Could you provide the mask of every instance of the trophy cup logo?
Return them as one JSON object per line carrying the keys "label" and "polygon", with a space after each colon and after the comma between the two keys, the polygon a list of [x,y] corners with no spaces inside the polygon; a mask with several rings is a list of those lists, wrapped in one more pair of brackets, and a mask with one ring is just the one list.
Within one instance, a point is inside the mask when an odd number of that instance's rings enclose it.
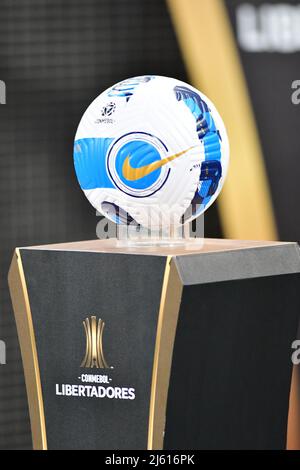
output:
{"label": "trophy cup logo", "polygon": [[86,318],[83,322],[86,338],[86,349],[85,356],[82,362],[80,367],[85,368],[94,368],[105,369],[109,367],[104,357],[103,348],[103,344],[102,340],[103,336],[103,332],[105,325],[104,321],[101,319],[97,320],[96,316],[91,316],[90,318]]}

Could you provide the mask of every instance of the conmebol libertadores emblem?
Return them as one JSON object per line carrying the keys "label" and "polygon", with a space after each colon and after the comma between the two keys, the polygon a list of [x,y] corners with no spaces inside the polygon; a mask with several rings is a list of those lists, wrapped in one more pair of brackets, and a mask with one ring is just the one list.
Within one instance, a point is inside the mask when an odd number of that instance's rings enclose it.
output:
{"label": "conmebol libertadores emblem", "polygon": [[86,349],[85,356],[81,364],[81,367],[88,368],[101,368],[99,369],[109,368],[109,367],[104,357],[102,340],[103,336],[103,332],[105,324],[102,319],[97,320],[96,316],[91,316],[90,318],[86,318],[83,322],[83,324],[86,336]]}

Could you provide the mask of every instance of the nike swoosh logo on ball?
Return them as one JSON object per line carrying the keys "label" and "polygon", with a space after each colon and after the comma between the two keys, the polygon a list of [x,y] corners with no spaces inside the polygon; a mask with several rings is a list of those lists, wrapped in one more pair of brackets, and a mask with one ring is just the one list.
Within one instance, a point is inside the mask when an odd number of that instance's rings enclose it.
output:
{"label": "nike swoosh logo on ball", "polygon": [[185,154],[194,147],[189,147],[189,148],[173,155],[147,165],[137,168],[132,167],[130,161],[131,154],[128,154],[124,161],[122,168],[123,177],[130,181],[134,181],[142,178],[148,175],[154,171],[162,167],[173,160],[174,160]]}

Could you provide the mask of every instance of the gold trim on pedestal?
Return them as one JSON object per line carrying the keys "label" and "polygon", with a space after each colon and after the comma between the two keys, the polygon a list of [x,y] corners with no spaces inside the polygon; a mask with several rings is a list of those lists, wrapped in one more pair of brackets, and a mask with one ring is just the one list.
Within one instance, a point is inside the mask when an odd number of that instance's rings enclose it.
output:
{"label": "gold trim on pedestal", "polygon": [[33,448],[37,450],[47,450],[47,442],[43,400],[37,352],[30,305],[20,251],[16,248],[11,264],[9,272],[8,279],[13,308],[15,313],[15,317],[22,357],[27,393],[32,434]]}
{"label": "gold trim on pedestal", "polygon": [[159,314],[158,319],[152,376],[148,433],[148,450],[158,450],[163,449],[167,401],[174,342],[183,287],[175,264],[175,260],[169,255],[166,261],[166,265],[163,283]]}
{"label": "gold trim on pedestal", "polygon": [[291,383],[289,403],[288,425],[287,428],[287,450],[300,450],[300,386],[299,365],[294,365],[293,367]]}

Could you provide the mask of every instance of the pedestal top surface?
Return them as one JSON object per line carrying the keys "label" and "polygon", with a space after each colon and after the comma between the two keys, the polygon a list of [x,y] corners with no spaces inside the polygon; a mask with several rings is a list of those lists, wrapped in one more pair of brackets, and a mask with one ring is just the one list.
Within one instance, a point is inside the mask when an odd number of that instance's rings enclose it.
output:
{"label": "pedestal top surface", "polygon": [[121,246],[116,239],[100,240],[90,240],[75,242],[23,247],[24,249],[62,251],[77,251],[90,252],[109,253],[153,255],[164,256],[179,256],[195,254],[222,252],[267,247],[273,247],[285,245],[293,245],[297,243],[293,242],[257,241],[217,239],[193,239],[185,244],[181,245],[150,245]]}

